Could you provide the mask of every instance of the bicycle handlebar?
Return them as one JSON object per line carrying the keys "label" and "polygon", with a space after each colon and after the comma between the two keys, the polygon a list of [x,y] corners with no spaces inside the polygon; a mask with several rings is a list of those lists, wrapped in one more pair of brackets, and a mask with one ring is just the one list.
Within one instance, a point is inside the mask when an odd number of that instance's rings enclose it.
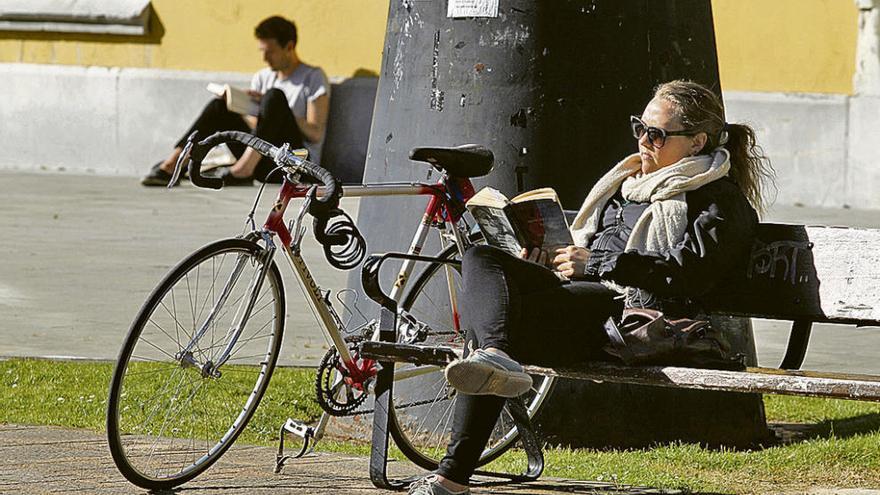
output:
{"label": "bicycle handlebar", "polygon": [[[236,141],[252,148],[262,155],[271,158],[288,172],[303,172],[319,180],[325,187],[323,195],[317,199],[317,187],[311,187],[308,193],[308,211],[314,218],[313,232],[318,242],[324,246],[325,256],[334,267],[341,269],[350,269],[359,264],[365,252],[365,242],[350,217],[338,208],[342,191],[342,187],[329,171],[288,150],[287,146],[277,147],[253,135],[238,131],[221,131],[197,142],[197,132],[191,133],[179,158],[172,181],[176,182],[183,162],[189,159],[190,182],[199,187],[217,189],[224,187],[222,179],[214,177],[205,177],[201,175],[201,164],[210,149],[219,144]],[[329,226],[330,219],[342,215],[347,220],[341,220]],[[334,250],[338,245],[343,248]]]}
{"label": "bicycle handlebar", "polygon": [[197,132],[193,132],[188,138],[183,155],[189,153],[189,170],[191,182],[198,187],[216,189],[224,187],[222,179],[211,177],[205,177],[201,175],[201,163],[210,149],[219,144],[230,142],[239,142],[254,149],[262,155],[271,158],[280,166],[305,173],[318,179],[325,187],[325,191],[321,198],[316,199],[314,189],[311,193],[312,205],[309,210],[313,216],[325,216],[338,207],[338,201],[342,191],[337,181],[329,171],[287,150],[287,146],[277,147],[268,142],[250,134],[238,131],[220,131],[196,143]]}

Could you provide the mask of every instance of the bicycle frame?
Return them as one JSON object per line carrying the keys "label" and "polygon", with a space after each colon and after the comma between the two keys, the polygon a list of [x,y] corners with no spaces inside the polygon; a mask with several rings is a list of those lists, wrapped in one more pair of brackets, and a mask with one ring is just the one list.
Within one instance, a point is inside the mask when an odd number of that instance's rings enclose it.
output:
{"label": "bicycle frame", "polygon": [[[326,339],[336,350],[354,385],[360,387],[377,373],[375,361],[366,359],[355,362],[343,337],[344,325],[319,287],[301,254],[300,245],[305,233],[302,222],[308,209],[310,186],[293,182],[285,177],[276,199],[264,223],[262,231],[253,232],[266,243],[266,256],[263,270],[251,281],[248,290],[251,295],[241,314],[227,333],[227,345],[215,363],[195,363],[190,352],[210,325],[217,308],[225,303],[226,297],[220,297],[203,325],[177,357],[184,364],[200,367],[204,376],[220,377],[220,367],[225,363],[249,316],[271,260],[278,246],[282,250],[319,321],[319,325]],[[474,189],[469,179],[451,178],[444,175],[434,184],[411,182],[351,185],[343,187],[344,196],[352,197],[429,196],[427,205],[406,254],[419,255],[424,247],[430,229],[435,226],[440,233],[441,251],[447,248],[450,234],[461,255],[468,245],[467,226],[462,220],[464,205],[474,194]],[[330,417],[326,412],[314,429],[289,419],[282,428],[280,449],[276,465],[276,471],[283,463],[283,435],[285,430],[303,437],[305,442],[299,456],[305,453],[312,438],[316,443],[322,436]],[[402,298],[415,266],[415,261],[406,259],[396,276],[391,295],[397,303]],[[460,332],[460,325],[456,296],[450,265],[445,266],[453,321],[453,332]],[[395,371],[395,380],[409,379],[437,370],[433,365]],[[291,199],[305,198],[295,220],[288,226],[285,222],[284,216]],[[225,294],[238,279],[240,270],[237,266],[226,282]],[[322,188],[318,188],[317,195],[323,194]],[[279,243],[272,240],[277,236]]]}
{"label": "bicycle frame", "polygon": [[[436,184],[414,183],[390,183],[343,186],[344,195],[350,197],[393,196],[430,196],[423,215],[408,249],[408,254],[421,254],[430,228],[436,225],[443,232],[449,224],[456,244],[462,252],[466,245],[466,239],[458,225],[464,210],[463,205],[475,193],[469,180],[443,177]],[[317,312],[325,337],[336,347],[341,359],[356,380],[366,371],[354,362],[342,337],[341,322],[326,302],[300,253],[299,245],[302,238],[300,223],[307,205],[303,205],[292,229],[285,225],[284,214],[291,198],[306,198],[310,187],[290,182],[285,179],[272,209],[264,225],[265,229],[277,235],[288,260],[301,285],[305,289],[313,308]],[[401,298],[415,265],[412,261],[406,260],[396,277],[391,296],[396,302]],[[454,331],[459,331],[459,321],[454,287],[449,283],[450,299],[454,320]],[[447,247],[441,234],[441,248]]]}

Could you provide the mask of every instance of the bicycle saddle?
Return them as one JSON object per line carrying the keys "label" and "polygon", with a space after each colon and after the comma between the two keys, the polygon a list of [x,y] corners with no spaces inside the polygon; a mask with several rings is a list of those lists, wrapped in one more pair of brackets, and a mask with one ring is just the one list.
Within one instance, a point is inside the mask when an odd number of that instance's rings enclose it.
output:
{"label": "bicycle saddle", "polygon": [[494,156],[491,150],[480,145],[469,144],[456,147],[418,147],[412,149],[409,156],[411,160],[430,163],[436,169],[447,172],[450,176],[462,178],[480,177],[489,173],[494,163]]}

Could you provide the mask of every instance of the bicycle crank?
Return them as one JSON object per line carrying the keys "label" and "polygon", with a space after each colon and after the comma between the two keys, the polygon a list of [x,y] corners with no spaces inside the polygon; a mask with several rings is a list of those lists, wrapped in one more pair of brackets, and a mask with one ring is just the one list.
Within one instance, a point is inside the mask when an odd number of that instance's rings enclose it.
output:
{"label": "bicycle crank", "polygon": [[322,359],[315,379],[316,397],[317,401],[324,411],[333,416],[346,416],[363,404],[369,394],[369,386],[377,372],[377,363],[373,360],[359,358],[357,344],[364,338],[355,336],[346,338],[352,360],[348,362],[344,362],[335,348],[329,349]]}

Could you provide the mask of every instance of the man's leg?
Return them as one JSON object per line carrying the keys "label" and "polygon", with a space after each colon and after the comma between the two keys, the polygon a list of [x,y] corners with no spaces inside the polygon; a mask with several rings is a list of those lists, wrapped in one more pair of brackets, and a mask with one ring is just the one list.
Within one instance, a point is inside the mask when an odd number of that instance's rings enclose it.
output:
{"label": "man's leg", "polygon": [[[193,131],[197,131],[202,139],[215,132],[225,130],[237,130],[247,132],[251,132],[242,116],[227,109],[225,99],[219,98],[213,98],[205,107],[190,127],[177,142],[171,154],[158,164],[142,182],[145,185],[164,185],[170,178],[177,160],[188,137]],[[237,156],[241,156],[245,147],[239,143],[229,143],[230,150]]]}
{"label": "man's leg", "polygon": [[[241,115],[227,110],[225,99],[221,98],[213,98],[203,109],[191,126],[176,143],[174,152],[163,164],[163,170],[172,171],[177,158],[192,131],[198,131],[198,135],[202,139],[218,131],[235,130],[246,132],[251,132],[250,128],[245,122]],[[244,150],[244,145],[237,143],[228,143],[229,148],[236,156],[240,156]]]}
{"label": "man's leg", "polygon": [[[299,148],[303,146],[303,138],[283,92],[277,88],[273,88],[264,94],[261,100],[259,120],[253,134],[277,146],[289,142],[292,148]],[[267,176],[276,166],[270,158],[263,157],[249,148],[236,163],[230,168],[230,172],[234,177],[241,178],[252,177],[262,181],[267,181]],[[281,182],[281,174],[277,173],[268,178],[268,182]]]}

